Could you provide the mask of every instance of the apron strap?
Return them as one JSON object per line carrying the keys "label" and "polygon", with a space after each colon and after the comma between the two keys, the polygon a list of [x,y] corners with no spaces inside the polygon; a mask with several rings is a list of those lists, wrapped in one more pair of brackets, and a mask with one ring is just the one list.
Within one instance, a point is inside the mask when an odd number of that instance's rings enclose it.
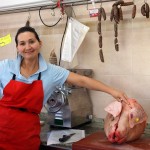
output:
{"label": "apron strap", "polygon": [[16,78],[16,74],[13,74],[12,80],[15,80]]}
{"label": "apron strap", "polygon": [[41,78],[41,71],[38,76],[38,80],[42,79]]}
{"label": "apron strap", "polygon": [[[13,74],[12,80],[15,80],[16,78],[16,74]],[[38,76],[38,80],[42,79],[41,78],[41,71]]]}

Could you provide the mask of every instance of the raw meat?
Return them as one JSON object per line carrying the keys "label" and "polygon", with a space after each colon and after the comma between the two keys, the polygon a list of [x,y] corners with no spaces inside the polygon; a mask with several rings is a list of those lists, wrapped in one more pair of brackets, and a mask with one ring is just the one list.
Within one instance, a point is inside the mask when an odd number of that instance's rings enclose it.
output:
{"label": "raw meat", "polygon": [[129,99],[129,105],[123,102],[122,103],[117,101],[115,101],[108,105],[105,109],[108,113],[105,119],[104,124],[104,130],[107,137],[110,142],[115,143],[121,144],[122,143],[132,141],[137,139],[141,136],[145,129],[147,121],[147,115],[141,105],[134,99]]}

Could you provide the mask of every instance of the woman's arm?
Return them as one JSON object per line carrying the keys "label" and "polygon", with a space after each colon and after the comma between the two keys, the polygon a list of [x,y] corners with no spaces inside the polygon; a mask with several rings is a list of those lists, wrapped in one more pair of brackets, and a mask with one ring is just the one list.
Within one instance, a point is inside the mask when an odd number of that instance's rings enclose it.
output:
{"label": "woman's arm", "polygon": [[118,101],[123,101],[127,103],[129,102],[127,100],[128,98],[124,92],[117,90],[107,85],[106,85],[103,83],[94,79],[84,76],[81,76],[81,75],[70,72],[69,77],[68,75],[67,81],[68,83],[82,87],[84,87],[91,90],[101,91],[107,93],[111,95]]}

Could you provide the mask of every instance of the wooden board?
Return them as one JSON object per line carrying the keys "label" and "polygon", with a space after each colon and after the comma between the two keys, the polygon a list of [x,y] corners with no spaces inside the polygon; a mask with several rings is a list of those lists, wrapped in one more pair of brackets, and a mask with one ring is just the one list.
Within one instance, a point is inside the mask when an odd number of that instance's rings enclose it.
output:
{"label": "wooden board", "polygon": [[147,135],[142,135],[141,138],[135,141],[129,142],[130,143],[118,144],[114,144],[110,143],[106,137],[104,132],[103,131],[99,131],[97,132],[96,132],[90,135],[79,141],[72,144],[72,150],[150,150],[150,135],[148,136],[149,135],[145,136]]}

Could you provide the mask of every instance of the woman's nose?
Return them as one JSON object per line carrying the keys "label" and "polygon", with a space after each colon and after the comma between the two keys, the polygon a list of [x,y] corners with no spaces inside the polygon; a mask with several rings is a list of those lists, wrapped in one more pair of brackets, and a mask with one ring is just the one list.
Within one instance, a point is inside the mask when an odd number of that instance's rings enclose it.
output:
{"label": "woman's nose", "polygon": [[26,43],[26,47],[24,48],[29,49],[31,48],[31,47],[30,43]]}

